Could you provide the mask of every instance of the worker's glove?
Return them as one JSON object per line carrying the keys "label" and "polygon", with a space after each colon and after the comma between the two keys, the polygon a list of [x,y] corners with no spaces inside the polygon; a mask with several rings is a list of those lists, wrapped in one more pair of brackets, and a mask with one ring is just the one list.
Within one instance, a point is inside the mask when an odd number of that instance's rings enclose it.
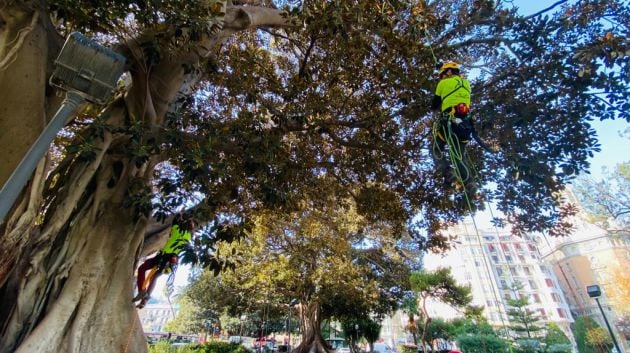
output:
{"label": "worker's glove", "polygon": [[454,123],[456,124],[460,124],[464,121],[461,118],[457,117],[453,119]]}

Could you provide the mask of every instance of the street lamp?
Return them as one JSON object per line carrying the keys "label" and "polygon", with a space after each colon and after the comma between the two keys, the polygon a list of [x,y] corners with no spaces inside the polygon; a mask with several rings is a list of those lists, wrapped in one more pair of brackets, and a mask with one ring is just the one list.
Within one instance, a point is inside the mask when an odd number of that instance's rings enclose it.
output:
{"label": "street lamp", "polygon": [[0,190],[0,225],[4,222],[5,218],[42,157],[46,154],[57,133],[62,129],[78,108],[85,100],[99,104],[106,103],[124,70],[126,59],[121,55],[99,44],[77,32],[73,32],[68,37],[59,55],[55,61],[55,68],[50,79],[50,84],[66,91],[66,96],[59,109],[27,152]]}
{"label": "street lamp", "polygon": [[595,299],[602,315],[617,352],[618,353],[622,353],[609,323],[598,298],[601,296],[601,291],[599,285],[590,285],[586,287],[588,296]]}

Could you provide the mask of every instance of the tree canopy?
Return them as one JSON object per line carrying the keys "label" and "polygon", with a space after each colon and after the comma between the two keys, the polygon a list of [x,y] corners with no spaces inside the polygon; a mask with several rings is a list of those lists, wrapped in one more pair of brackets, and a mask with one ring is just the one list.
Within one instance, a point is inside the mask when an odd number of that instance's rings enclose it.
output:
{"label": "tree canopy", "polygon": [[431,298],[443,303],[448,304],[456,308],[461,308],[467,306],[472,300],[472,298],[470,286],[463,286],[458,284],[452,275],[450,268],[440,268],[432,272],[416,272],[412,273],[409,279],[412,291],[416,292],[419,303],[418,307],[421,310],[424,323],[422,330],[422,337],[421,342],[423,347],[426,347],[427,340],[426,339],[429,332],[429,325],[432,319],[429,315],[427,308],[427,300]]}
{"label": "tree canopy", "polygon": [[218,259],[212,250],[216,242],[236,240],[247,234],[258,214],[315,211],[333,194],[339,200],[351,199],[357,213],[371,225],[386,226],[396,237],[411,234],[424,248],[438,250],[448,246],[439,231],[470,211],[453,206],[462,194],[440,185],[430,157],[430,101],[435,83],[435,58],[459,61],[473,76],[473,113],[480,136],[499,152],[491,154],[472,144],[470,150],[482,186],[490,186],[472,198],[477,207],[485,200],[495,201],[517,231],[550,229],[558,235],[566,228],[562,218],[575,210],[561,205],[558,192],[582,170],[599,147],[589,122],[596,117],[628,119],[628,4],[618,0],[559,1],[547,10],[524,18],[508,2],[487,0],[383,1],[162,0],[150,2],[142,0],[5,0],[0,7],[0,148],[4,152],[0,172],[3,184],[61,102],[59,90],[47,84],[63,40],[71,31],[78,31],[127,57],[126,74],[111,100],[103,106],[87,105],[76,111],[0,227],[0,336],[0,352],[59,351],[71,345],[80,351],[96,351],[95,345],[123,351],[145,345],[130,298],[136,259],[161,248],[174,215],[186,207],[185,215],[206,226],[196,234],[196,252],[185,258],[216,270],[231,268],[231,261]]}
{"label": "tree canopy", "polygon": [[[294,299],[297,304],[304,340],[309,340],[309,327],[318,334],[322,321],[335,318],[343,322],[361,323],[363,336],[372,332],[371,318],[378,318],[390,313],[397,308],[403,296],[409,289],[408,276],[419,255],[418,251],[414,252],[411,238],[403,239],[392,238],[391,232],[386,229],[358,228],[366,223],[350,205],[333,205],[324,212],[309,211],[288,216],[265,214],[257,218],[249,236],[237,242],[220,244],[216,251],[218,258],[225,257],[237,264],[233,269],[222,273],[217,278],[212,272],[205,272],[185,293],[202,308],[218,312],[227,310],[233,317],[263,311],[271,311],[284,317],[290,309],[288,304]],[[310,310],[316,310],[317,315],[311,315]]]}
{"label": "tree canopy", "polygon": [[[577,197],[590,216],[591,220],[602,224],[608,228],[618,226],[627,231],[630,224],[630,162],[619,163],[612,171],[606,171],[601,181],[596,181],[591,178],[579,178],[574,190]],[[609,224],[613,221],[614,225]]]}

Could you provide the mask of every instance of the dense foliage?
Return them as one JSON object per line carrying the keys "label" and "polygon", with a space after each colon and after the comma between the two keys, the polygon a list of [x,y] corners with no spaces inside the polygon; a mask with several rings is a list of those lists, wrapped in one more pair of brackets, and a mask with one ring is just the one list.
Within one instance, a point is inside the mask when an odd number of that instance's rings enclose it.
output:
{"label": "dense foliage", "polygon": [[[233,316],[246,315],[249,322],[251,315],[259,315],[267,325],[275,319],[285,320],[291,314],[305,336],[310,331],[305,328],[314,326],[318,333],[324,320],[338,319],[344,328],[350,328],[348,337],[356,341],[358,334],[373,341],[377,339],[380,328],[373,320],[380,318],[396,309],[409,288],[408,277],[412,268],[417,268],[419,252],[410,238],[395,239],[387,228],[368,227],[365,219],[359,216],[350,204],[337,205],[333,202],[328,207],[326,212],[306,212],[289,216],[267,214],[258,218],[249,236],[236,243],[222,243],[217,249],[218,258],[225,256],[238,264],[234,269],[222,273],[217,277],[208,270],[186,289],[185,297],[201,310],[219,313],[224,311]],[[285,331],[286,327],[275,328],[268,326],[260,335],[276,331]]]}
{"label": "dense foliage", "polygon": [[200,231],[183,261],[201,264],[217,272],[237,267],[234,258],[216,256],[217,242],[236,240],[250,235],[256,219],[262,215],[322,212],[322,203],[332,199],[349,204],[369,227],[387,229],[392,240],[409,236],[424,248],[440,251],[449,245],[441,230],[470,212],[461,205],[462,193],[442,185],[430,157],[432,115],[428,107],[436,81],[434,76],[435,58],[461,61],[473,84],[473,113],[480,136],[498,152],[490,154],[472,143],[470,153],[479,179],[480,193],[471,196],[475,209],[491,199],[506,216],[516,232],[549,229],[552,235],[564,234],[569,227],[562,218],[575,212],[559,196],[563,186],[588,166],[587,158],[599,149],[589,122],[593,119],[628,118],[628,3],[617,0],[561,0],[543,12],[524,18],[507,1],[423,0],[274,1],[270,0],[178,0],[24,1],[8,0],[0,5],[0,125],[0,148],[7,151],[1,175],[14,168],[43,125],[60,105],[59,90],[47,84],[64,36],[75,30],[111,47],[128,58],[126,75],[110,101],[102,106],[88,106],[76,113],[0,228],[0,336],[0,353],[20,349],[60,351],[71,342],[81,351],[94,351],[99,344],[118,351],[143,344],[130,301],[134,261],[162,246],[174,215],[185,208],[184,217],[196,220]]}

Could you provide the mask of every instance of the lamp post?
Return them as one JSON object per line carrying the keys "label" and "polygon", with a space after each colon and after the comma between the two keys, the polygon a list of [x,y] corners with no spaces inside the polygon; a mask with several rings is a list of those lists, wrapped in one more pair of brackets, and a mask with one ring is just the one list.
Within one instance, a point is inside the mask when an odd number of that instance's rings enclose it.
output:
{"label": "lamp post", "polygon": [[601,295],[601,291],[599,285],[588,285],[587,288],[587,292],[590,297],[595,299],[599,308],[612,340],[617,352],[618,353],[622,353],[619,346],[617,342],[614,334],[603,309],[600,303],[599,298]]}

